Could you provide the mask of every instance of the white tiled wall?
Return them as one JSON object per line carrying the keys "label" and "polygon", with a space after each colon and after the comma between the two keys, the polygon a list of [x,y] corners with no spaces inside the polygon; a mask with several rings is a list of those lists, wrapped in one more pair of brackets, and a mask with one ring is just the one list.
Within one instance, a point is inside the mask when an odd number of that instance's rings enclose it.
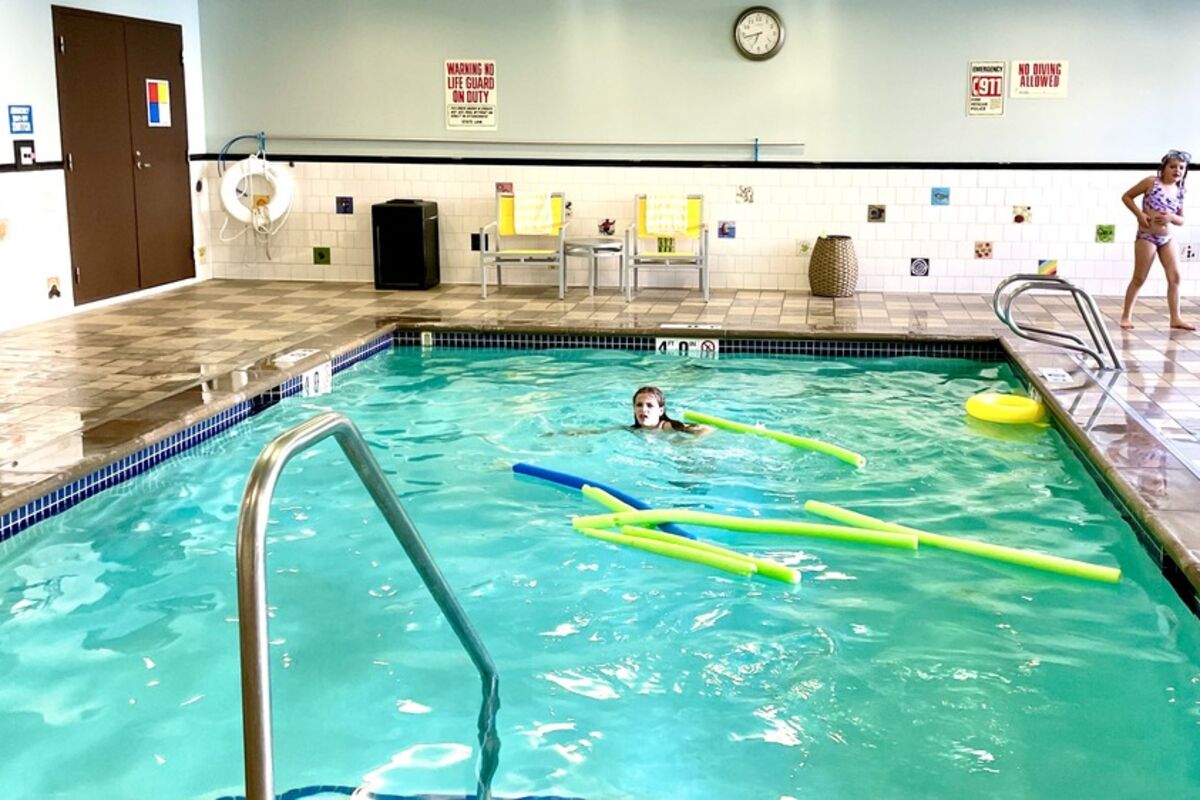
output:
{"label": "white tiled wall", "polygon": [[[4,230],[0,240],[0,331],[70,313],[74,310],[72,290],[70,250],[67,235],[67,214],[65,186],[62,172],[55,169],[0,173],[0,225]],[[58,278],[61,296],[54,298],[49,297],[47,280]]]}
{"label": "white tiled wall", "polygon": [[[370,204],[401,196],[439,202],[442,282],[479,283],[477,255],[470,250],[470,234],[493,219],[495,182],[512,182],[517,190],[562,190],[574,208],[569,235],[595,237],[600,219],[616,217],[619,236],[630,223],[636,192],[703,193],[710,238],[713,288],[807,289],[808,254],[800,248],[824,233],[853,236],[860,265],[859,289],[870,291],[987,293],[1007,274],[1036,271],[1039,259],[1058,259],[1059,274],[1100,295],[1122,295],[1132,267],[1133,217],[1120,202],[1121,193],[1147,173],[1140,171],[869,169],[781,169],[296,163],[296,199],[291,216],[267,248],[250,233],[224,244],[215,164],[205,165],[210,187],[199,200],[209,217],[212,277],[373,281]],[[505,268],[505,283],[551,285],[557,280],[552,270]],[[694,286],[694,273],[643,274],[643,285]],[[1200,263],[1183,263],[1185,296],[1200,294]],[[932,266],[929,277],[910,277],[910,258],[927,257]],[[1116,224],[1116,243],[1095,243],[1097,224]],[[1143,292],[1147,295],[1165,294],[1165,281],[1158,267]],[[313,246],[332,247],[331,266],[312,265]],[[932,187],[950,187],[950,206],[931,205]],[[335,196],[353,196],[354,214],[335,215]],[[867,223],[867,205],[886,205],[886,223]],[[974,258],[975,241],[994,242],[992,260]],[[1031,206],[1031,222],[1015,225],[1012,206]],[[735,221],[735,239],[717,238],[719,221]],[[617,285],[616,266],[601,266],[601,285]],[[1180,242],[1200,242],[1200,236],[1186,226],[1177,233]],[[585,282],[583,262],[572,264],[571,284]],[[738,202],[740,186],[753,187],[753,203]],[[224,237],[241,227],[230,224]]]}

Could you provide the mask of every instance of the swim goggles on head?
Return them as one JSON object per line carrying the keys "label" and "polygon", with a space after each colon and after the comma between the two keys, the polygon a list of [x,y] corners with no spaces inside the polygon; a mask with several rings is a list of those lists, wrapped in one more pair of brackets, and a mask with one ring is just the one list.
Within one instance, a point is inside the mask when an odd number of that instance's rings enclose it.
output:
{"label": "swim goggles on head", "polygon": [[1167,152],[1163,159],[1164,162],[1174,159],[1182,161],[1186,163],[1190,163],[1192,159],[1191,154],[1186,151],[1172,149],[1167,151]]}

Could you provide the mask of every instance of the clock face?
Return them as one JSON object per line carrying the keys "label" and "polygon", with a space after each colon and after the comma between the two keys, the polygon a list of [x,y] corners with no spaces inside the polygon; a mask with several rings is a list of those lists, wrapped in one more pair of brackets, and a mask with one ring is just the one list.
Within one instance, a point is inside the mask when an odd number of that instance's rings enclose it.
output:
{"label": "clock face", "polygon": [[758,60],[766,59],[775,55],[782,46],[785,32],[778,14],[769,8],[759,6],[746,9],[739,16],[734,27],[734,37],[735,43],[741,53],[748,58]]}

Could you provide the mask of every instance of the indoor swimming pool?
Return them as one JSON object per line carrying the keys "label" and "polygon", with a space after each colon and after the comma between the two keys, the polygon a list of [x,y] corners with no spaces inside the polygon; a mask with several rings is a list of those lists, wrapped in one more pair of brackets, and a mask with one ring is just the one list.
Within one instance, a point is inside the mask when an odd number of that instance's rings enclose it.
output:
{"label": "indoor swimming pool", "polygon": [[[252,463],[269,439],[324,410],[339,410],[358,425],[491,654],[500,675],[498,796],[553,795],[584,798],[1017,797],[1050,799],[1200,795],[1200,627],[1074,450],[1055,428],[974,423],[963,412],[964,399],[983,390],[1021,386],[1007,363],[945,358],[674,357],[624,350],[528,350],[398,347],[335,376],[333,394],[286,399],[213,439],[0,544],[0,783],[7,797],[217,798],[244,793],[233,536],[242,493]],[[295,458],[277,485],[268,537],[276,791],[324,786],[361,787],[361,797],[472,792],[475,782],[480,684],[472,666],[339,449],[327,441]],[[801,509],[812,498],[906,525],[1121,568],[1119,584],[1095,583],[928,548],[911,551],[790,536],[701,530],[707,540],[781,561],[803,573],[799,585],[738,577],[584,538],[570,519],[601,510],[579,493],[512,473],[516,461],[592,477],[651,503],[750,517],[821,521]],[[866,456],[865,468],[765,439],[720,431],[702,437],[630,431],[632,391],[648,383],[664,389],[672,417],[690,409],[836,443]]]}

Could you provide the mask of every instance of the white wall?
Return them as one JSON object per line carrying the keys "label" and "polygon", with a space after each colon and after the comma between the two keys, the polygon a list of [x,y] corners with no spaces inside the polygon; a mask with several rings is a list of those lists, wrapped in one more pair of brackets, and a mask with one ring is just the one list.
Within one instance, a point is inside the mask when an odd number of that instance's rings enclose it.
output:
{"label": "white wall", "polygon": [[[412,152],[430,148],[354,141],[374,137],[445,137],[441,67],[447,58],[495,59],[498,71],[499,129],[493,134],[459,134],[457,138],[592,141],[734,140],[803,141],[806,161],[969,161],[1148,162],[1170,147],[1189,147],[1200,128],[1200,105],[1189,101],[1200,73],[1200,53],[1178,29],[1194,16],[1197,0],[1163,0],[1152,7],[1126,0],[998,0],[992,3],[936,0],[772,0],[789,30],[784,50],[773,60],[757,64],[739,57],[731,42],[732,22],[747,0],[437,0],[258,0],[200,0],[210,152],[234,135],[265,129],[277,152]],[[964,110],[969,60],[1066,59],[1071,67],[1067,99],[1008,99],[1004,118],[966,118]],[[289,135],[346,137],[348,141],[319,143],[283,141]],[[535,153],[580,154],[581,148],[541,147]],[[457,145],[452,152],[475,155],[481,148]],[[689,151],[712,156],[711,147]]]}
{"label": "white wall", "polygon": [[[7,105],[33,105],[35,145],[39,162],[62,160],[51,10],[52,4],[179,24],[183,29],[188,115],[189,151],[203,152],[205,144],[204,91],[196,0],[78,0],[53,3],[49,0],[0,0],[0,111],[5,115],[0,125],[0,164],[13,164],[12,138],[29,138],[9,135]],[[64,177],[61,170],[16,173],[0,173],[0,220],[7,220],[8,238],[0,243],[0,330],[74,312],[66,212]],[[52,300],[47,297],[46,279],[53,276],[61,279],[63,297]],[[206,227],[196,226],[196,244],[205,242]]]}
{"label": "white wall", "polygon": [[[219,243],[217,233],[225,217],[215,196],[205,201],[212,233],[213,276],[228,278],[373,281],[370,204],[395,197],[420,197],[438,201],[442,278],[445,283],[479,283],[478,254],[470,250],[470,235],[494,218],[494,182],[513,182],[517,190],[563,190],[575,209],[568,234],[595,237],[599,220],[614,217],[621,235],[632,220],[634,193],[658,190],[704,194],[705,220],[709,226],[713,288],[805,290],[810,253],[801,249],[823,233],[852,235],[860,266],[860,291],[990,293],[1001,278],[1019,272],[1036,272],[1041,259],[1059,260],[1059,274],[1098,295],[1122,295],[1131,272],[1135,219],[1120,202],[1121,193],[1147,173],[1141,170],[693,168],[309,163],[296,164],[297,202],[281,233],[273,239],[271,256],[248,235],[230,244]],[[541,268],[504,268],[506,284],[555,285],[557,273]],[[696,286],[695,273],[641,273],[643,286]],[[1183,264],[1185,297],[1200,294],[1196,263]],[[932,262],[929,277],[910,277],[910,259],[920,256]],[[600,285],[616,286],[619,278],[611,258],[603,260]],[[1156,267],[1143,295],[1165,294],[1162,271]],[[571,258],[571,285],[587,284],[583,261]],[[312,265],[312,247],[331,247],[331,265]],[[1116,225],[1114,243],[1095,242],[1098,224]],[[931,205],[932,187],[950,188],[950,206]],[[353,215],[335,214],[335,196],[353,196]],[[736,239],[719,239],[716,229],[721,220],[736,222]],[[886,205],[886,222],[867,222],[867,205]],[[1031,222],[1013,223],[1013,206],[1031,206]],[[976,241],[993,242],[992,259],[975,258]],[[1178,231],[1179,242],[1200,243],[1195,226]],[[740,202],[737,188],[752,187],[754,203]]]}

